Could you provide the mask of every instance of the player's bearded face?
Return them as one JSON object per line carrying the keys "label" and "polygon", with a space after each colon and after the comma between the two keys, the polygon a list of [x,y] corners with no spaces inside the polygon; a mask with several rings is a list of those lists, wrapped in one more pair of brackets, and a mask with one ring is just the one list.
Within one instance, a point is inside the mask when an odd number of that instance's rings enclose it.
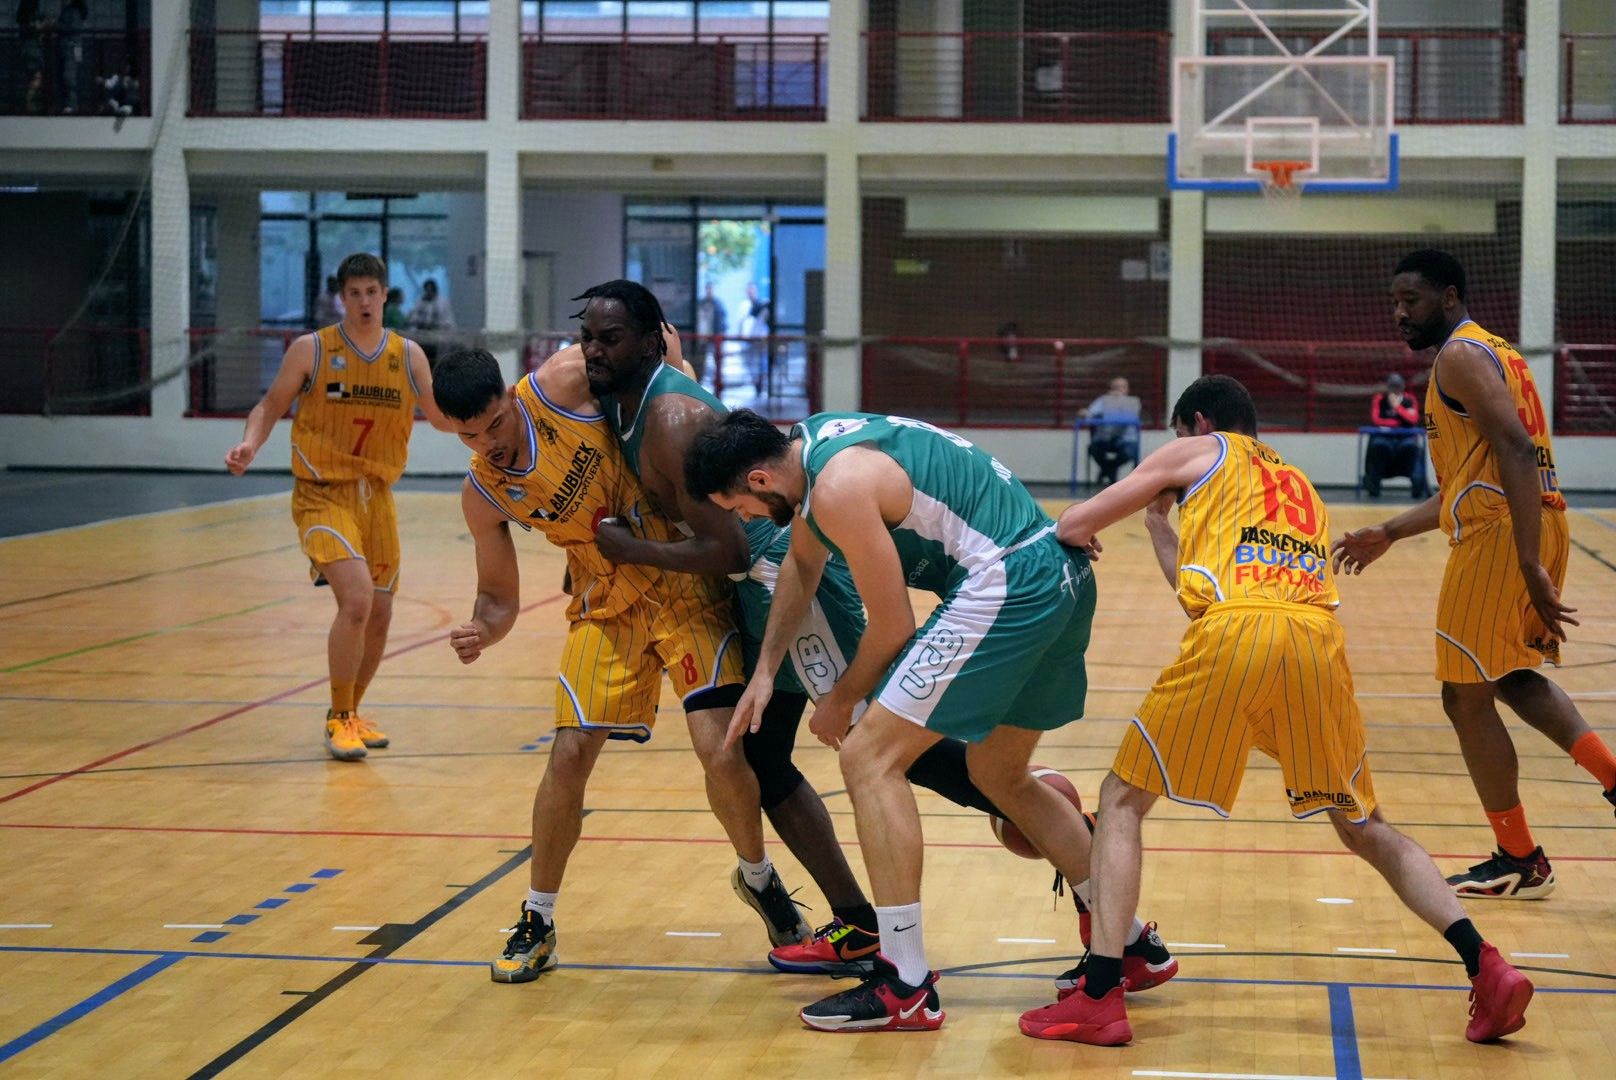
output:
{"label": "player's bearded face", "polygon": [[1405,273],[1394,278],[1392,293],[1395,320],[1399,333],[1411,349],[1418,351],[1440,344],[1447,338],[1448,317],[1442,303],[1442,293],[1434,288],[1416,273]]}
{"label": "player's bearded face", "polygon": [[770,518],[777,526],[790,526],[795,513],[795,507],[784,495],[770,491],[755,492],[758,499],[763,503],[767,510]]}

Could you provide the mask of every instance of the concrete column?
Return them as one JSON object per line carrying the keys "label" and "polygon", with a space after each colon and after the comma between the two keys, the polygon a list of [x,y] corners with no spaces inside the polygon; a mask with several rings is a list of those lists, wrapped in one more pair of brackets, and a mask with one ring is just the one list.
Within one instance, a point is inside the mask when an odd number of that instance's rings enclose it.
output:
{"label": "concrete column", "polygon": [[1546,414],[1552,419],[1554,412],[1554,372],[1556,248],[1558,183],[1555,143],[1561,81],[1560,0],[1537,0],[1527,5],[1523,97],[1523,117],[1525,125],[1525,155],[1523,159],[1519,331],[1520,347],[1530,363]]}
{"label": "concrete column", "polygon": [[487,69],[488,76],[486,129],[489,137],[485,168],[484,243],[484,326],[489,335],[489,347],[510,377],[519,376],[521,359],[523,238],[520,155],[514,148],[518,142],[521,79],[520,0],[491,0]]}
{"label": "concrete column", "polygon": [[[187,95],[186,55],[187,4],[155,4],[152,19],[152,96],[157,137],[152,153],[150,188],[151,258],[150,270],[151,366],[155,378],[182,371],[189,359],[190,289],[190,191],[181,134]],[[152,419],[159,421],[182,417],[188,404],[189,378],[184,372],[154,388],[151,403]]]}
{"label": "concrete column", "polygon": [[827,120],[830,125],[837,127],[857,124],[861,116],[864,60],[864,43],[862,37],[864,4],[856,3],[831,3],[827,31]]}
{"label": "concrete column", "polygon": [[1203,335],[1204,193],[1197,191],[1178,190],[1170,194],[1170,238],[1171,274],[1168,293],[1168,336],[1179,345],[1169,348],[1166,403],[1169,409],[1188,385],[1202,374],[1202,352],[1198,343]]}
{"label": "concrete column", "polygon": [[863,42],[861,37],[864,4],[832,3],[829,16],[827,125],[831,138],[825,164],[826,261],[825,290],[825,343],[822,366],[822,408],[836,412],[860,408],[862,309],[861,283],[862,215],[857,146],[861,104]]}

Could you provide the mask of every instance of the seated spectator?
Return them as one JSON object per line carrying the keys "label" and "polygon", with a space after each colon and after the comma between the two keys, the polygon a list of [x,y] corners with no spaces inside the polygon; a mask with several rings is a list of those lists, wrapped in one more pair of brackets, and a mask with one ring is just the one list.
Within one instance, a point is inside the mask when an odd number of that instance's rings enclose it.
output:
{"label": "seated spectator", "polygon": [[[1370,498],[1380,498],[1382,480],[1391,477],[1406,477],[1410,479],[1413,498],[1419,500],[1428,497],[1425,486],[1417,476],[1421,473],[1419,457],[1424,451],[1420,439],[1407,435],[1397,436],[1370,435],[1364,463],[1364,484]],[[1371,424],[1377,428],[1396,429],[1418,428],[1421,424],[1418,400],[1406,392],[1404,378],[1394,371],[1387,376],[1383,390],[1373,397],[1371,405]]]}
{"label": "seated spectator", "polygon": [[382,323],[385,328],[392,330],[404,330],[407,326],[407,319],[403,308],[404,298],[403,290],[398,287],[392,287],[387,291],[383,312]]}
{"label": "seated spectator", "polygon": [[1095,400],[1085,411],[1085,417],[1093,424],[1088,452],[1098,467],[1100,486],[1107,486],[1116,482],[1121,464],[1137,460],[1138,428],[1143,406],[1139,398],[1130,394],[1128,379],[1118,377],[1111,380],[1108,392]]}

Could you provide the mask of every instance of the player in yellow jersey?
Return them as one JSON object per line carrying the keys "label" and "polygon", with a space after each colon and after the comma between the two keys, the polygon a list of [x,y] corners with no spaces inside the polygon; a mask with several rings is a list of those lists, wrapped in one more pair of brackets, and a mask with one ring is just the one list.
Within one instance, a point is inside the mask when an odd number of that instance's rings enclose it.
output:
{"label": "player in yellow jersey", "polygon": [[[1060,518],[1058,536],[1067,545],[1090,545],[1101,530],[1144,508],[1158,561],[1191,621],[1177,661],[1163,670],[1129,727],[1101,793],[1091,864],[1094,881],[1093,945],[1081,992],[1022,1017],[1022,1031],[1036,1037],[1114,1046],[1131,1040],[1121,981],[1124,939],[1140,895],[1142,819],[1160,796],[1228,816],[1253,744],[1278,762],[1294,817],[1326,813],[1344,845],[1378,870],[1408,907],[1449,941],[1465,964],[1473,987],[1468,1039],[1487,1042],[1521,1028],[1533,985],[1480,936],[1424,849],[1389,825],[1376,805],[1341,627],[1333,615],[1337,594],[1327,559],[1328,513],[1308,478],[1257,438],[1256,407],[1239,381],[1218,374],[1198,379],[1180,396],[1171,418],[1179,438],[1148,456],[1135,471],[1093,499],[1069,507]],[[1165,516],[1175,499],[1179,509],[1178,537]]]}
{"label": "player in yellow jersey", "polygon": [[[629,523],[637,534],[665,543],[675,536],[674,524],[651,508],[589,389],[582,350],[575,346],[560,351],[507,392],[497,361],[483,350],[463,350],[438,361],[434,396],[474,455],[462,494],[462,509],[475,545],[479,588],[471,619],[451,632],[450,644],[465,664],[510,633],[520,605],[518,566],[509,527],[535,528],[566,553],[572,597],[555,695],[556,735],[533,805],[529,894],[510,939],[489,970],[497,982],[529,982],[556,964],[555,908],[566,865],[579,836],[585,788],[607,738],[643,742],[650,739],[664,671],[684,706],[695,743],[717,700],[737,686],[724,678],[724,657],[735,650],[728,596],[713,593],[702,579],[609,561],[596,545],[597,532],[608,517]],[[755,904],[775,944],[799,941],[811,933],[772,867]],[[748,767],[739,750],[722,758],[701,754],[714,814],[732,835],[748,813],[760,833],[755,779],[751,807],[723,801],[712,793],[733,786],[713,774]],[[760,852],[737,849],[738,858],[756,857]]]}
{"label": "player in yellow jersey", "polygon": [[1464,268],[1450,254],[1429,249],[1408,254],[1395,269],[1391,292],[1399,331],[1412,349],[1437,348],[1425,400],[1428,443],[1441,490],[1427,501],[1379,525],[1347,533],[1336,543],[1336,566],[1358,574],[1399,539],[1440,528],[1451,541],[1436,619],[1436,675],[1442,684],[1442,700],[1498,845],[1494,856],[1447,880],[1464,897],[1533,899],[1547,896],[1556,883],[1552,866],[1530,832],[1519,795],[1517,753],[1495,706],[1498,699],[1568,754],[1600,783],[1606,800],[1616,806],[1616,757],[1558,686],[1535,670],[1545,660],[1556,664],[1574,611],[1561,600],[1569,548],[1565,500],[1559,490],[1547,419],[1528,364],[1508,342],[1482,329],[1467,315]]}
{"label": "player in yellow jersey", "polygon": [[391,487],[403,472],[417,406],[435,428],[453,430],[432,401],[430,368],[420,347],[384,328],[381,320],[387,289],[387,267],[373,255],[358,252],[342,260],[337,275],[345,308],[343,322],[297,338],[287,350],[276,378],[247,419],[243,439],[225,455],[228,470],[243,474],[288,408],[296,402],[291,438],[294,483],[291,509],[315,584],[330,584],[338,608],[327,642],[331,700],[324,726],[325,747],[337,760],[362,760],[369,748],[387,747],[389,738],[357,711],[383,655],[399,578],[400,544]]}

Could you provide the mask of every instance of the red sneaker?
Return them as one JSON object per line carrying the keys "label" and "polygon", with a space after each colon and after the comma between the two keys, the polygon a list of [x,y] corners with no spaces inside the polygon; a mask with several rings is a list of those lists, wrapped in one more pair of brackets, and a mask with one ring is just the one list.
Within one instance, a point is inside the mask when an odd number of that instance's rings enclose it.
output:
{"label": "red sneaker", "polygon": [[1525,1024],[1525,1011],[1534,993],[1534,986],[1527,977],[1504,960],[1493,945],[1483,943],[1478,974],[1473,978],[1469,1009],[1471,1019],[1466,1030],[1466,1038],[1473,1042],[1489,1042],[1520,1030]]}
{"label": "red sneaker", "polygon": [[822,974],[838,977],[870,974],[880,945],[879,936],[838,919],[816,930],[813,938],[809,943],[784,945],[771,950],[768,957],[770,964],[779,971],[800,974]]}
{"label": "red sneaker", "polygon": [[[1156,923],[1149,923],[1137,941],[1125,948],[1123,958],[1123,984],[1127,992],[1132,993],[1150,989],[1172,979],[1179,970],[1178,961],[1170,953],[1158,934]],[[1057,1000],[1063,1000],[1077,990],[1082,984],[1088,961],[1086,952],[1076,966],[1056,976]]]}
{"label": "red sneaker", "polygon": [[920,986],[910,986],[899,978],[896,967],[878,953],[873,961],[873,972],[854,988],[825,998],[801,1009],[798,1014],[806,1025],[817,1030],[835,1032],[890,1031],[928,1031],[940,1029],[945,1018],[936,989],[938,974],[932,970]]}
{"label": "red sneaker", "polygon": [[1132,1033],[1126,1012],[1123,987],[1117,986],[1098,1001],[1084,993],[1074,993],[1053,1004],[1028,1011],[1021,1016],[1019,1026],[1023,1034],[1040,1039],[1069,1041],[1102,1046],[1124,1045],[1132,1040]]}

